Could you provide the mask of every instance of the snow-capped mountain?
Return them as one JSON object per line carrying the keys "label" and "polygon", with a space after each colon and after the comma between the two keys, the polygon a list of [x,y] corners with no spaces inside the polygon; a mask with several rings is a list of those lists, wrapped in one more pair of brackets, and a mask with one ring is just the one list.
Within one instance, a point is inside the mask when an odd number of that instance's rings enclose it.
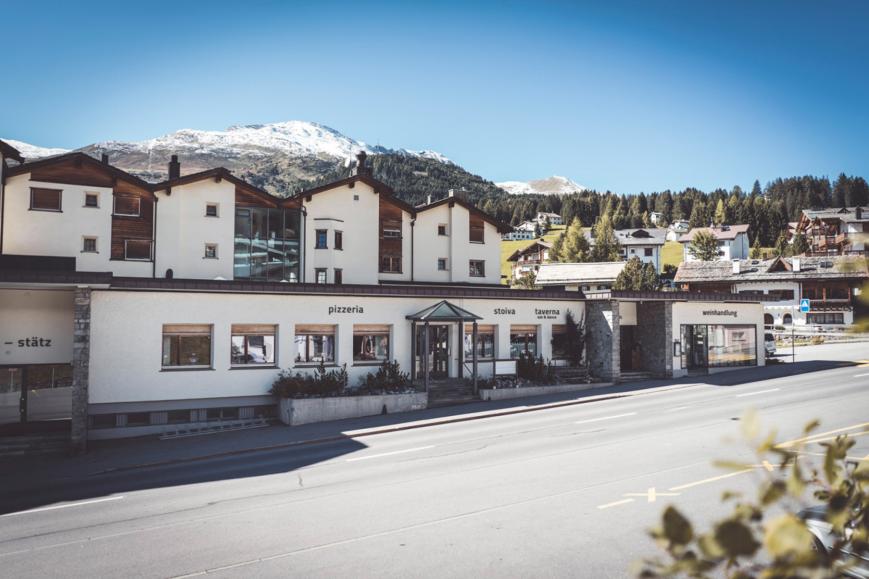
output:
{"label": "snow-capped mountain", "polygon": [[42,147],[11,139],[1,139],[19,151],[25,159],[33,159],[61,154],[68,152],[70,150],[59,148],[52,148]]}
{"label": "snow-capped mountain", "polygon": [[495,183],[497,186],[511,194],[517,195],[526,194],[566,194],[580,192],[586,190],[585,187],[563,176],[553,176],[548,178],[524,182],[520,181],[510,181]]}

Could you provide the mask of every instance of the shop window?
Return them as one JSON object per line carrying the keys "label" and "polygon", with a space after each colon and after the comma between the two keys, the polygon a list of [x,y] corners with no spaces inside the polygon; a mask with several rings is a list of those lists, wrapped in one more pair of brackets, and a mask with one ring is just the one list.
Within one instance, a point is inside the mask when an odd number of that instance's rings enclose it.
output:
{"label": "shop window", "polygon": [[343,250],[343,231],[334,231],[334,249],[339,250]]}
{"label": "shop window", "polygon": [[563,324],[552,325],[552,354],[553,358],[562,359],[566,359],[570,358],[570,354],[568,346],[567,326]]}
{"label": "shop window", "polygon": [[30,209],[32,210],[60,212],[62,207],[62,190],[42,188],[31,188]]}
{"label": "shop window", "polygon": [[317,229],[315,237],[315,249],[327,249],[328,247],[327,243],[328,235],[328,231],[324,229]]}
{"label": "shop window", "polygon": [[212,325],[183,324],[163,325],[162,368],[167,369],[199,369],[210,368],[211,364],[212,334]]}
{"label": "shop window", "polygon": [[206,243],[205,246],[204,259],[218,259],[218,251],[217,253],[218,248],[217,244],[211,243]]}
{"label": "shop window", "polygon": [[205,217],[219,217],[219,209],[218,204],[214,203],[207,203],[205,210]]}
{"label": "shop window", "polygon": [[99,208],[99,194],[97,193],[86,192],[84,198],[84,207],[93,208]]}
{"label": "shop window", "polygon": [[317,284],[327,284],[327,268],[315,268],[315,280]]}
{"label": "shop window", "polygon": [[334,271],[334,284],[339,285],[343,284],[343,269],[339,268],[335,268]]}
{"label": "shop window", "polygon": [[296,327],[294,340],[296,349],[296,355],[295,362],[301,364],[316,364],[323,363],[330,364],[335,362],[336,327],[332,325],[301,325]]}
{"label": "shop window", "polygon": [[265,324],[233,324],[231,328],[231,365],[236,366],[273,366],[276,362],[276,326]]}
{"label": "shop window", "polygon": [[485,261],[481,260],[469,260],[469,275],[472,277],[485,277]]}
{"label": "shop window", "polygon": [[82,253],[97,253],[97,237],[83,237],[82,242]]}
{"label": "shop window", "polygon": [[114,195],[114,201],[113,214],[119,216],[128,216],[139,217],[141,213],[141,200],[139,197],[131,195]]}
{"label": "shop window", "polygon": [[150,261],[152,257],[152,242],[149,240],[137,240],[129,239],[124,241],[124,256],[125,260],[138,261]]}
{"label": "shop window", "polygon": [[523,357],[537,358],[537,327],[533,325],[512,325],[510,332],[510,357],[516,359]]}
{"label": "shop window", "polygon": [[438,271],[447,271],[447,259],[445,258],[438,258],[437,263],[437,267]]}
{"label": "shop window", "polygon": [[708,325],[708,366],[713,367],[752,366],[757,364],[756,331],[756,326],[718,325]]}
{"label": "shop window", "polygon": [[72,366],[69,364],[60,364],[56,365],[48,364],[41,364],[28,366],[25,373],[24,387],[30,390],[68,387],[72,387]]}
{"label": "shop window", "polygon": [[381,362],[389,360],[390,356],[390,327],[387,325],[354,325],[353,332],[353,358],[354,362]]}
{"label": "shop window", "polygon": [[[477,354],[478,360],[490,360],[495,358],[495,344],[496,326],[492,325],[482,325],[478,325],[477,346]],[[466,361],[472,360],[473,356],[472,344],[473,344],[473,324],[466,324],[464,331],[464,356]]]}

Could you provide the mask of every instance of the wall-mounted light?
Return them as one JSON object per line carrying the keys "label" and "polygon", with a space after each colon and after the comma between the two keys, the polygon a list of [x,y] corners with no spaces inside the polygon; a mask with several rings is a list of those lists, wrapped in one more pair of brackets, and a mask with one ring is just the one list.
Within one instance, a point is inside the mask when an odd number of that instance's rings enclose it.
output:
{"label": "wall-mounted light", "polygon": [[677,340],[673,342],[673,346],[674,356],[681,356],[682,354],[681,346],[681,342]]}

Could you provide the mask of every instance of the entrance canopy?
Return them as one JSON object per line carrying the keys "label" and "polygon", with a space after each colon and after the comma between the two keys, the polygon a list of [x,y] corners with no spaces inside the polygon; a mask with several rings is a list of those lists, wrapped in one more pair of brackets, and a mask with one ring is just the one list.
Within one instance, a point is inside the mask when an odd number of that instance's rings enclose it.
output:
{"label": "entrance canopy", "polygon": [[411,315],[406,316],[406,319],[416,322],[472,322],[483,319],[476,315],[445,300],[443,300],[438,303],[416,313]]}

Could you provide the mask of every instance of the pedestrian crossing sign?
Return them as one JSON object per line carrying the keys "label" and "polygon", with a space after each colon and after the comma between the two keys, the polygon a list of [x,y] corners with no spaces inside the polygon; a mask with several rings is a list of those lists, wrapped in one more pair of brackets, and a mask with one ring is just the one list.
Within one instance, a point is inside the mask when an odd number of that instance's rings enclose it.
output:
{"label": "pedestrian crossing sign", "polygon": [[800,300],[800,312],[805,313],[809,312],[810,308],[810,300],[805,298]]}

